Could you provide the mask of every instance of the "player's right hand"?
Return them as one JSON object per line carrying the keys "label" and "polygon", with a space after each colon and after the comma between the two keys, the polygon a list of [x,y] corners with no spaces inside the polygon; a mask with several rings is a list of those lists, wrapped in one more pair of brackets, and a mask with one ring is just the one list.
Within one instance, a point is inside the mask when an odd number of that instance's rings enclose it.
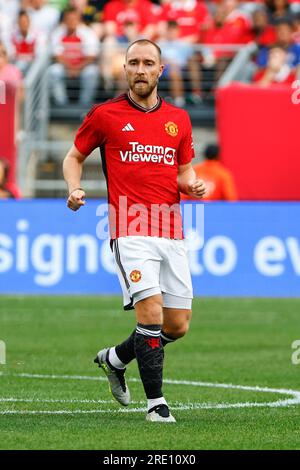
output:
{"label": "player's right hand", "polygon": [[76,211],[82,206],[85,205],[85,201],[84,200],[85,196],[85,192],[81,189],[75,189],[70,193],[67,201],[67,205],[71,210]]}

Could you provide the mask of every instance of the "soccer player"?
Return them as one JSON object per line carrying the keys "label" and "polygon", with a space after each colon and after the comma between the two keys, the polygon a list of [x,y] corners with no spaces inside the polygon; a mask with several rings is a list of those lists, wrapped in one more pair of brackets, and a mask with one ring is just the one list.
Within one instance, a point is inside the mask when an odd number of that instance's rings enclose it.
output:
{"label": "soccer player", "polygon": [[105,348],[98,352],[95,362],[106,372],[113,396],[124,406],[130,404],[130,395],[125,379],[126,365],[136,358],[148,405],[147,420],[158,422],[175,422],[162,391],[164,346],[183,336],[187,332],[190,320],[193,293],[182,229],[182,223],[179,206],[181,192],[201,198],[206,193],[203,181],[197,179],[191,164],[194,155],[191,124],[187,112],[166,103],[157,93],[158,82],[162,73],[161,52],[158,46],[149,40],[142,39],[134,42],[127,49],[124,67],[129,89],[127,93],[107,102],[93,107],[78,131],[73,145],[64,160],[64,176],[69,188],[68,207],[75,211],[85,204],[85,193],[80,184],[82,165],[85,159],[95,148],[100,147],[103,169],[107,180],[111,244],[123,293],[125,310],[135,307],[137,326],[129,337],[115,347]]}

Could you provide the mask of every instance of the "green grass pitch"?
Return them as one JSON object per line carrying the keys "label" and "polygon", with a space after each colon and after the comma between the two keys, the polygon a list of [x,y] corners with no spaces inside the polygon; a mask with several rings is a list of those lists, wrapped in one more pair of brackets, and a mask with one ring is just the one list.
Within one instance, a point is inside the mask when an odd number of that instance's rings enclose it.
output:
{"label": "green grass pitch", "polygon": [[6,365],[0,365],[0,449],[131,449],[160,450],[177,449],[300,449],[300,365],[292,364],[292,342],[300,338],[300,299],[195,299],[193,318],[189,334],[175,344],[168,345],[165,351],[164,392],[177,420],[176,424],[149,423],[145,421],[145,398],[135,362],[129,366],[126,372],[133,402],[128,409],[121,408],[111,397],[102,371],[93,364],[94,355],[100,348],[118,343],[131,332],[135,325],[134,312],[122,312],[120,297],[13,297],[1,296],[0,301],[0,339],[6,343]]}

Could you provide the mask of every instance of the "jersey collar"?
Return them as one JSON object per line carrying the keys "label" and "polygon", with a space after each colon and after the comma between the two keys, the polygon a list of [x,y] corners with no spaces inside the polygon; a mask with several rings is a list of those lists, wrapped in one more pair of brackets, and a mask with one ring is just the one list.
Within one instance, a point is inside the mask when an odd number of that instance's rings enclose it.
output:
{"label": "jersey collar", "polygon": [[145,113],[149,113],[153,112],[157,110],[161,107],[162,103],[162,99],[158,94],[157,99],[157,103],[151,108],[147,109],[142,106],[141,106],[133,100],[128,91],[125,95],[128,102],[131,106],[140,111]]}

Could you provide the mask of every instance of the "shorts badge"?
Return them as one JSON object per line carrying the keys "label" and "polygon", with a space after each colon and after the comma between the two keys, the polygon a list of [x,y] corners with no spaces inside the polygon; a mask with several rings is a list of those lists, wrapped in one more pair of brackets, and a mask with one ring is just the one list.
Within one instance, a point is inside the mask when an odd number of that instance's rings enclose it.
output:
{"label": "shorts badge", "polygon": [[130,278],[132,282],[138,282],[140,281],[142,276],[140,271],[138,270],[132,270],[130,274]]}

